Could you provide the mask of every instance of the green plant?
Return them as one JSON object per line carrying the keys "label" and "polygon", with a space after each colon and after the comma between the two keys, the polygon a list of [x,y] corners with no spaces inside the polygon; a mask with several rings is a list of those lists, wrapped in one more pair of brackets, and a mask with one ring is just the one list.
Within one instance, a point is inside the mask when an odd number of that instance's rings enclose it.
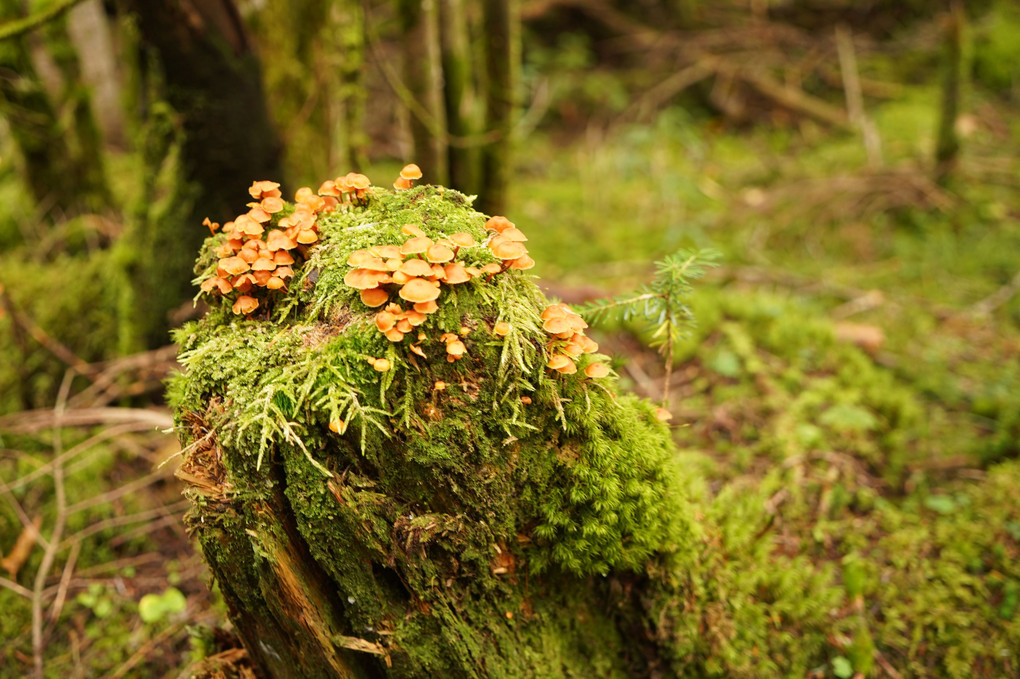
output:
{"label": "green plant", "polygon": [[692,290],[691,281],[701,278],[708,267],[716,266],[718,254],[711,250],[688,251],[682,250],[656,263],[656,275],[650,283],[627,295],[595,301],[582,308],[581,312],[591,323],[598,323],[616,315],[625,322],[639,318],[654,327],[651,336],[651,346],[657,347],[665,362],[665,375],[663,388],[662,407],[667,409],[675,344],[683,335],[683,327],[694,322],[687,300]]}

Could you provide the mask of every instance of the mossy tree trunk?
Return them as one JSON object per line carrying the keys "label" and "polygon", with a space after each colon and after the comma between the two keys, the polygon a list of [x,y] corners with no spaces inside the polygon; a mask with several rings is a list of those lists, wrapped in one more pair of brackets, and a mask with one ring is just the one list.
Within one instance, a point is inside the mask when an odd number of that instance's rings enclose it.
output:
{"label": "mossy tree trunk", "polygon": [[410,110],[409,120],[415,162],[421,167],[426,181],[436,184],[448,184],[447,131],[443,89],[443,76],[440,49],[438,0],[398,0],[397,7],[400,22],[403,63],[403,78],[406,89],[407,105]]}
{"label": "mossy tree trunk", "polygon": [[197,2],[190,0],[119,0],[119,6],[136,19],[143,63],[156,63],[163,97],[179,127],[181,136],[179,157],[181,178],[188,186],[180,191],[180,200],[189,202],[187,211],[175,219],[144,223],[127,265],[138,289],[136,312],[141,320],[140,333],[147,345],[165,345],[170,312],[192,297],[193,254],[207,234],[200,222],[206,217],[223,223],[239,213],[229,198],[243,192],[253,178],[280,179],[280,146],[270,120],[262,86],[260,65],[232,0]]}
{"label": "mossy tree trunk", "polygon": [[484,0],[483,5],[483,21],[485,77],[485,130],[495,138],[482,148],[482,183],[479,196],[479,209],[490,214],[502,214],[506,208],[509,179],[513,170],[514,129],[519,113],[519,91],[521,40],[520,11],[517,0]]}
{"label": "mossy tree trunk", "polygon": [[941,64],[942,72],[942,83],[935,157],[935,172],[937,181],[942,184],[948,182],[957,164],[960,150],[960,141],[956,126],[960,111],[962,93],[965,77],[965,51],[964,47],[966,23],[966,14],[962,2],[954,1],[948,14],[945,18],[945,31]]}
{"label": "mossy tree trunk", "polygon": [[448,162],[451,187],[468,194],[477,194],[479,190],[479,147],[475,137],[479,131],[475,116],[476,95],[474,88],[469,23],[464,0],[440,0],[440,22],[445,104],[450,141],[448,145]]}

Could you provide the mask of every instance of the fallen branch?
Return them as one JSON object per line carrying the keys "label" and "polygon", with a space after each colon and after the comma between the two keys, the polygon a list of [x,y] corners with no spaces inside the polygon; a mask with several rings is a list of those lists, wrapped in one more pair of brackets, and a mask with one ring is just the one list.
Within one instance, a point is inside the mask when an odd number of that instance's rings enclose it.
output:
{"label": "fallen branch", "polygon": [[56,427],[69,427],[92,426],[108,424],[139,423],[149,423],[153,428],[168,429],[173,427],[173,419],[167,409],[149,409],[103,407],[93,408],[67,409],[58,421],[52,410],[46,409],[29,410],[0,417],[0,430],[12,433],[34,433]]}

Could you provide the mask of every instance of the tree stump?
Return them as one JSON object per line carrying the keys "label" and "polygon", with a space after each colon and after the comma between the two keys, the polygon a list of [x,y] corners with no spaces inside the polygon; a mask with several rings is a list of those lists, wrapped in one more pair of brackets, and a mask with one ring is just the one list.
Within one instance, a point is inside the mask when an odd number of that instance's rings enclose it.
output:
{"label": "tree stump", "polygon": [[[269,216],[252,211],[208,238],[196,268],[213,310],[178,333],[184,370],[170,389],[186,454],[179,474],[190,483],[188,522],[223,593],[231,618],[255,665],[271,677],[476,677],[643,676],[663,665],[649,592],[669,585],[672,561],[691,552],[695,531],[667,428],[649,403],[618,393],[580,319],[564,305],[551,305],[523,269],[529,265],[523,234],[504,218],[487,219],[457,192],[427,185],[400,191],[356,188],[349,175],[284,205],[270,183],[252,185],[252,194]],[[274,290],[243,278],[268,268],[260,259],[273,259],[287,286]],[[243,273],[233,267],[246,246],[258,256]],[[434,301],[410,301],[417,286],[439,293]]]}

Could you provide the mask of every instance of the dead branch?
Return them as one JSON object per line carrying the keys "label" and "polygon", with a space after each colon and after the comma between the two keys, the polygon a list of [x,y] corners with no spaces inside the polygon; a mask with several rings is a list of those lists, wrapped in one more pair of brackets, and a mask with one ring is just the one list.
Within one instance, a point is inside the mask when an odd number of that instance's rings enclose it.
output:
{"label": "dead branch", "polygon": [[91,373],[89,364],[80,358],[76,354],[63,344],[49,335],[29,317],[20,311],[3,285],[0,285],[0,300],[14,324],[20,329],[28,334],[37,342],[78,374],[91,379]]}
{"label": "dead branch", "polygon": [[57,423],[53,410],[45,409],[29,410],[0,417],[0,430],[12,433],[35,433],[56,427],[74,427],[133,423],[138,424],[145,423],[159,429],[168,429],[173,427],[173,419],[166,408],[154,408],[150,409],[103,407],[99,408],[67,409]]}

